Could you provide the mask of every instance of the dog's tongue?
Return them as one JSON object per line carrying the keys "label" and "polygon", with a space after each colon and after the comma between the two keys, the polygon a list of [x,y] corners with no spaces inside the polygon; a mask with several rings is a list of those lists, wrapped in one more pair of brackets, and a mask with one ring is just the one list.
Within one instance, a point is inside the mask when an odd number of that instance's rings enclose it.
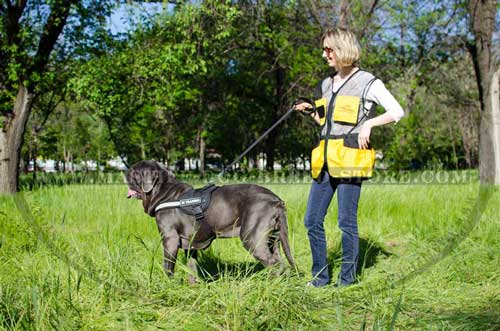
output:
{"label": "dog's tongue", "polygon": [[130,198],[136,195],[138,192],[137,192],[133,190],[129,189],[128,191],[127,198]]}

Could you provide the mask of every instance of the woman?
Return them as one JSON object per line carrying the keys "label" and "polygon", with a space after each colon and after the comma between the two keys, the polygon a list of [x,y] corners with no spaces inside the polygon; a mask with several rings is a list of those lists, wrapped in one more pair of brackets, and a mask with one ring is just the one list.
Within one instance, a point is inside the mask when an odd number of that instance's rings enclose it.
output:
{"label": "woman", "polygon": [[[304,222],[307,229],[312,255],[312,281],[308,282],[309,286],[322,287],[330,282],[328,271],[326,239],[323,225],[325,216],[332,197],[337,191],[338,207],[338,225],[342,233],[342,260],[341,269],[336,286],[346,286],[352,284],[355,280],[359,248],[357,218],[358,203],[361,190],[362,180],[371,177],[375,155],[374,150],[370,148],[370,134],[373,127],[399,121],[404,115],[402,108],[380,80],[358,67],[361,50],[356,37],[349,30],[335,29],[326,32],[322,38],[323,55],[329,66],[335,69],[333,76],[323,79],[318,86],[316,93],[316,111],[310,115],[321,127],[320,144],[313,150],[311,160],[311,169],[314,180],[311,187]],[[299,112],[314,108],[311,104],[304,102],[294,106]],[[375,107],[378,103],[386,110],[384,114],[375,117]]]}

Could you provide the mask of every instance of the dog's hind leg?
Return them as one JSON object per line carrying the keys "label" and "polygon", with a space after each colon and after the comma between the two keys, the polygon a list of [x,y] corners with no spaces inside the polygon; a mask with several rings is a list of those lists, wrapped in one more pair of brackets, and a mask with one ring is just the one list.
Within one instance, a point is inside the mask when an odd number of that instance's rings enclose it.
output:
{"label": "dog's hind leg", "polygon": [[276,267],[275,274],[277,276],[281,275],[284,271],[285,269],[285,265],[281,256],[280,249],[280,244],[279,233],[275,231],[274,230],[269,238],[270,241],[268,245],[272,254],[272,259],[274,262],[274,266]]}
{"label": "dog's hind leg", "polygon": [[251,254],[265,266],[268,267],[272,266],[278,263],[279,262],[272,253],[267,243],[259,243],[254,247],[245,247]]}
{"label": "dog's hind leg", "polygon": [[266,267],[272,266],[276,264],[280,261],[279,256],[276,256],[271,249],[273,245],[272,240],[272,235],[275,230],[275,218],[267,216],[275,214],[267,201],[262,201],[264,202],[254,204],[248,207],[242,216],[240,233],[240,237],[245,248],[258,260]]}
{"label": "dog's hind leg", "polygon": [[246,249],[250,253],[259,261],[266,267],[273,266],[280,262],[281,259],[279,253],[279,244],[277,254],[274,248],[275,244],[271,241],[271,229],[265,229],[254,232],[249,233],[241,232],[240,235],[243,245]]}
{"label": "dog's hind leg", "polygon": [[192,285],[198,283],[198,279],[197,274],[198,276],[197,259],[198,251],[196,250],[188,249],[190,250],[185,250],[185,254],[187,259],[187,266],[189,270],[188,273],[188,281],[190,285]]}

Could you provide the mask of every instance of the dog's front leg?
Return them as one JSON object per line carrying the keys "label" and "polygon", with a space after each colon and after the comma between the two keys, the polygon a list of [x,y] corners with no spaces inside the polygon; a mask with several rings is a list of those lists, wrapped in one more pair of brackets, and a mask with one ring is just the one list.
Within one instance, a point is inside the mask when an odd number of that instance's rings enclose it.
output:
{"label": "dog's front leg", "polygon": [[164,259],[163,264],[165,272],[168,276],[173,277],[174,273],[175,264],[179,247],[179,243],[180,237],[176,234],[172,234],[163,237]]}

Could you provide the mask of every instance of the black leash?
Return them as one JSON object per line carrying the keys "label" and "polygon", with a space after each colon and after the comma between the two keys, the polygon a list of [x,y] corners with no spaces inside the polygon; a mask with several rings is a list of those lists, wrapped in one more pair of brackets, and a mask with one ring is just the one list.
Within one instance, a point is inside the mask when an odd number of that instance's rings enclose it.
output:
{"label": "black leash", "polygon": [[301,113],[309,115],[317,111],[316,110],[315,103],[309,99],[301,97],[297,99],[293,102],[292,107],[280,118],[269,128],[247,148],[232,162],[226,167],[224,167],[222,171],[216,176],[219,178],[236,164],[243,157],[250,151],[264,138],[276,127],[287,118],[295,111],[295,106],[300,103],[303,102],[309,103],[313,106],[312,110],[305,110]]}

